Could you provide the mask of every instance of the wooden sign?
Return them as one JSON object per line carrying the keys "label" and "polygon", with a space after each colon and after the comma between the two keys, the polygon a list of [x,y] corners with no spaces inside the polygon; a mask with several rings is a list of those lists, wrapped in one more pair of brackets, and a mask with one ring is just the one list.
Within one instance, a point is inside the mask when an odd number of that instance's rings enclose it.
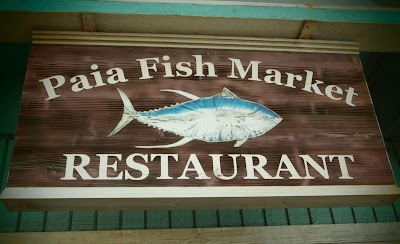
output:
{"label": "wooden sign", "polygon": [[29,60],[7,187],[1,197],[10,209],[72,210],[77,209],[164,209],[345,206],[387,203],[397,198],[400,192],[395,184],[358,55],[355,43],[265,39],[244,39],[202,37],[54,32],[34,32],[34,42]]}

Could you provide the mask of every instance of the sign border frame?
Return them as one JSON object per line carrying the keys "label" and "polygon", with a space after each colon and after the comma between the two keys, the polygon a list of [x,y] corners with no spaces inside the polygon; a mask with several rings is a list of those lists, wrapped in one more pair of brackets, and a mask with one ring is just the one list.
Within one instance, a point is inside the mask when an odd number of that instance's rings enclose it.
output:
{"label": "sign border frame", "polygon": [[[304,207],[337,207],[383,205],[391,203],[400,196],[400,188],[395,185],[331,185],[327,186],[258,186],[186,187],[61,187],[6,187],[0,196],[0,198],[10,210],[30,211],[47,210],[137,210],[163,209],[167,210],[180,209],[210,209]],[[277,51],[315,53],[329,53],[359,55],[359,44],[354,42],[315,40],[220,36],[132,33],[115,33],[33,30],[32,35],[32,44],[79,45],[148,47],[220,49],[229,50]]]}

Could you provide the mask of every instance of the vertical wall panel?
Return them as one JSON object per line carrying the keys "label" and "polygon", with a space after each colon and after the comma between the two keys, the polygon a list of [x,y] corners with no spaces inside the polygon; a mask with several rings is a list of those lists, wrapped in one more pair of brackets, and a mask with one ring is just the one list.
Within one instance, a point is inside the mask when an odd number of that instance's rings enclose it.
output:
{"label": "vertical wall panel", "polygon": [[47,217],[45,225],[45,231],[68,231],[69,227],[70,219],[70,212],[48,212],[47,215]]}
{"label": "vertical wall panel", "polygon": [[371,223],[376,222],[376,218],[375,216],[374,209],[371,207],[353,207],[353,210],[356,224],[357,223]]}
{"label": "vertical wall panel", "polygon": [[219,210],[219,223],[220,227],[237,227],[242,226],[242,222],[241,211],[239,210],[234,210],[231,209],[227,210]]}
{"label": "vertical wall panel", "polygon": [[0,203],[0,233],[5,232],[15,232],[17,228],[18,214],[18,212],[9,212],[5,206],[1,201]]}
{"label": "vertical wall panel", "polygon": [[310,211],[311,223],[316,224],[332,224],[333,222],[333,221],[330,208],[310,208]]}
{"label": "vertical wall panel", "polygon": [[119,212],[120,211],[98,211],[97,220],[97,230],[118,230],[120,225]]}
{"label": "vertical wall panel", "polygon": [[306,225],[311,223],[309,215],[308,210],[307,208],[288,208],[289,224],[292,225]]}
{"label": "vertical wall panel", "polygon": [[5,165],[6,163],[7,152],[8,154],[7,146],[6,144],[8,143],[7,138],[1,137],[0,138],[0,192],[2,191],[5,186],[6,176],[7,174]]}
{"label": "vertical wall panel", "polygon": [[45,213],[43,212],[23,212],[21,216],[20,230],[18,231],[25,232],[39,232],[43,231],[44,223],[44,219]]}
{"label": "vertical wall panel", "polygon": [[31,44],[0,44],[0,65],[2,72],[0,79],[0,105],[1,103],[0,112],[1,116],[0,123],[0,134],[6,134],[10,135],[15,134],[20,106],[20,102],[24,80],[28,59]]}
{"label": "vertical wall panel", "polygon": [[195,213],[195,217],[196,227],[198,228],[217,227],[218,225],[218,220],[217,211],[215,210],[196,210]]}
{"label": "vertical wall panel", "polygon": [[168,211],[160,210],[153,210],[149,211],[146,211],[147,223],[147,228],[150,229],[165,229],[169,228],[169,213]]}
{"label": "vertical wall panel", "polygon": [[143,211],[123,211],[122,214],[122,229],[127,230],[133,229],[136,230],[145,229],[145,212]]}
{"label": "vertical wall panel", "polygon": [[351,208],[346,208],[342,207],[344,208],[330,208],[332,209],[333,219],[335,224],[352,223],[356,222],[355,221],[353,213]]}
{"label": "vertical wall panel", "polygon": [[95,212],[93,211],[74,211],[72,217],[72,221],[71,230],[74,231],[93,230],[95,230],[95,221],[96,223],[95,216]]}
{"label": "vertical wall panel", "polygon": [[266,214],[266,221],[267,225],[276,226],[284,225],[288,225],[289,224],[288,219],[287,212],[286,214],[286,209],[282,208],[283,209],[267,209],[265,210]]}
{"label": "vertical wall panel", "polygon": [[379,207],[374,207],[376,215],[377,221],[380,222],[393,222],[397,221],[395,212],[392,206],[377,206]]}
{"label": "vertical wall panel", "polygon": [[14,139],[9,135],[2,136],[0,133],[0,193],[6,186],[7,181],[8,177],[8,170],[11,159]]}
{"label": "vertical wall panel", "polygon": [[246,226],[263,226],[267,223],[265,223],[265,218],[264,214],[263,209],[245,209],[243,210],[242,211],[243,221],[243,225]]}
{"label": "vertical wall panel", "polygon": [[391,165],[395,178],[397,185],[400,186],[400,158],[399,160],[400,154],[400,141],[396,140],[387,139],[385,142],[386,148]]}
{"label": "vertical wall panel", "polygon": [[194,226],[193,218],[193,214],[191,210],[174,210],[176,211],[171,211],[171,228],[193,228]]}
{"label": "vertical wall panel", "polygon": [[396,200],[393,204],[394,211],[396,216],[396,220],[399,221],[400,221],[400,198]]}

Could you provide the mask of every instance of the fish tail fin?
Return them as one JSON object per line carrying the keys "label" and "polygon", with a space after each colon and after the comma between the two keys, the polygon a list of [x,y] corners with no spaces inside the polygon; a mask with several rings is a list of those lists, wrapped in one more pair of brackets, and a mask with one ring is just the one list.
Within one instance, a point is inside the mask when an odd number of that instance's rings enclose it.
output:
{"label": "fish tail fin", "polygon": [[117,88],[124,105],[124,111],[122,115],[122,117],[120,121],[115,128],[108,136],[109,137],[114,135],[117,133],[128,124],[133,120],[136,118],[137,111],[134,108],[131,102],[128,97],[123,91],[118,88]]}

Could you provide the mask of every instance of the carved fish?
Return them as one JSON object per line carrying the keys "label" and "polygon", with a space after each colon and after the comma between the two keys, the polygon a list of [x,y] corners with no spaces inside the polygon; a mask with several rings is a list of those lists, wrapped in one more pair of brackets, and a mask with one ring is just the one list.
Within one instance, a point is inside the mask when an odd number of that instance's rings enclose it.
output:
{"label": "carved fish", "polygon": [[161,91],[175,92],[192,100],[168,107],[147,111],[140,112],[135,110],[127,95],[121,90],[117,88],[124,105],[124,110],[122,118],[116,127],[107,137],[113,136],[133,120],[135,119],[140,122],[147,125],[152,126],[163,131],[168,131],[184,138],[174,144],[150,146],[136,146],[136,148],[169,148],[183,145],[195,139],[207,142],[218,142],[237,141],[233,147],[239,147],[249,138],[261,136],[273,128],[282,121],[282,118],[274,112],[260,104],[238,98],[235,94],[226,88],[220,93],[214,96],[200,98],[192,94],[183,91],[166,89]]}

